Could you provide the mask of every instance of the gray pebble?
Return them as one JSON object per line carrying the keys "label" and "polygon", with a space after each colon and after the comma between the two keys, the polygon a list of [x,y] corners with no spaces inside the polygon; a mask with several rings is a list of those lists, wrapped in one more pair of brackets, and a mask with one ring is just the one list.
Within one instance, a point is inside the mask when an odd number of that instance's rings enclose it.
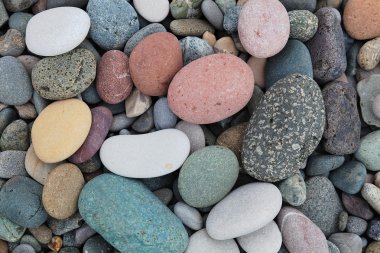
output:
{"label": "gray pebble", "polygon": [[21,238],[20,243],[21,244],[27,244],[33,247],[36,252],[40,252],[41,250],[41,245],[39,243],[33,236],[29,235],[25,235]]}
{"label": "gray pebble", "polygon": [[283,200],[288,203],[292,206],[298,206],[302,204],[303,204],[306,199],[306,185],[302,176],[298,173],[280,182],[279,186],[278,186],[282,196]]}
{"label": "gray pebble", "polygon": [[65,6],[80,7],[84,7],[88,2],[88,0],[48,0],[47,3],[47,9],[59,7]]}
{"label": "gray pebble", "polygon": [[17,112],[12,108],[6,108],[0,111],[0,136],[1,136],[5,128],[12,122],[18,118]]}
{"label": "gray pebble", "polygon": [[122,129],[119,131],[119,135],[131,135],[132,134],[131,131],[130,131],[127,129]]}
{"label": "gray pebble", "polygon": [[202,2],[201,9],[203,14],[208,21],[218,30],[223,30],[223,14],[221,10],[220,10],[218,6],[214,1],[210,0],[205,0]]}
{"label": "gray pebble", "polygon": [[[99,61],[101,57],[99,53],[95,47],[93,45],[88,39],[86,39],[76,48],[81,48],[86,49],[92,52],[95,57],[97,62]],[[72,1],[74,0],[70,0],[68,1]],[[77,1],[79,0],[75,0],[73,1]],[[85,0],[87,1],[89,0]]]}
{"label": "gray pebble", "polygon": [[25,40],[21,32],[15,29],[9,29],[4,35],[0,37],[0,55],[3,56],[12,56],[16,57],[21,55],[25,49]]}
{"label": "gray pebble", "polygon": [[17,13],[12,14],[9,19],[9,27],[17,30],[25,37],[26,29],[27,24],[29,21],[33,16],[32,14],[28,13],[21,12],[17,12]]}
{"label": "gray pebble", "polygon": [[348,219],[348,213],[346,211],[342,211],[339,215],[339,220],[338,224],[339,230],[343,232],[345,230],[346,230]]}
{"label": "gray pebble", "polygon": [[182,221],[182,223],[188,227],[193,230],[200,230],[203,226],[203,222],[202,217],[198,210],[195,208],[190,206],[183,202],[177,202],[174,207],[174,212],[177,217]]}
{"label": "gray pebble", "polygon": [[34,248],[31,245],[27,244],[21,244],[17,246],[12,252],[13,253],[34,253],[36,252]]}
{"label": "gray pebble", "polygon": [[25,159],[26,153],[25,151],[9,150],[7,151],[0,152],[0,178],[4,178],[6,179],[10,178],[14,176],[28,176],[28,174],[25,169]]}
{"label": "gray pebble", "polygon": [[201,148],[205,147],[206,142],[205,137],[205,135],[200,125],[194,124],[184,121],[179,121],[175,127],[175,128],[185,133],[189,139],[190,141],[190,153],[191,153]]}
{"label": "gray pebble", "polygon": [[152,191],[155,191],[159,189],[171,187],[176,176],[174,173],[170,173],[172,174],[165,175],[160,177],[148,178],[141,179],[141,180],[144,184],[146,186]]}
{"label": "gray pebble", "polygon": [[82,225],[83,221],[83,220],[79,213],[77,213],[72,216],[66,219],[62,220],[58,220],[53,218],[49,218],[47,222],[48,227],[51,229],[54,235],[62,235],[73,230],[78,228]]}
{"label": "gray pebble", "polygon": [[223,25],[224,30],[228,32],[228,33],[232,33],[237,32],[238,24],[238,20],[242,7],[240,6],[235,6],[233,7],[228,9],[225,14],[224,16]]}
{"label": "gray pebble", "polygon": [[40,114],[43,109],[48,105],[50,104],[50,101],[46,99],[41,97],[38,93],[38,92],[35,91],[33,92],[32,101],[38,114]]}
{"label": "gray pebble", "polygon": [[255,85],[254,87],[254,91],[252,97],[248,103],[247,106],[248,109],[250,114],[252,115],[257,109],[260,104],[262,98],[264,94],[262,90],[259,86]]}
{"label": "gray pebble", "polygon": [[335,244],[338,248],[340,252],[341,253],[358,253],[362,252],[362,242],[361,238],[357,235],[352,233],[335,233],[328,238],[328,240]]}
{"label": "gray pebble", "polygon": [[171,189],[167,188],[163,188],[158,190],[157,190],[153,192],[165,205],[169,205],[167,204],[172,200],[173,196],[173,193]]}
{"label": "gray pebble", "polygon": [[97,235],[87,240],[83,248],[83,253],[111,253],[112,251],[112,247],[99,235]]}
{"label": "gray pebble", "polygon": [[17,242],[21,238],[24,233],[26,229],[27,228],[18,225],[13,222],[5,217],[1,215],[0,216],[0,238],[3,240],[10,242]]}
{"label": "gray pebble", "polygon": [[59,252],[60,253],[80,253],[79,249],[74,247],[66,247],[62,248]]}
{"label": "gray pebble", "polygon": [[223,13],[225,13],[230,9],[236,6],[236,0],[215,0],[215,2],[218,6],[222,12]]}
{"label": "gray pebble", "polygon": [[308,10],[312,12],[314,12],[315,8],[316,8],[317,0],[306,0],[308,1],[302,0],[280,0],[280,2],[284,5],[287,10],[287,11],[298,10]]}
{"label": "gray pebble", "polygon": [[154,127],[153,110],[153,106],[145,112],[140,116],[137,119],[132,125],[132,129],[137,132],[140,133],[146,133],[153,129]]}
{"label": "gray pebble", "polygon": [[211,145],[215,145],[217,137],[216,139],[216,137],[208,127],[204,125],[201,125],[203,132],[204,132],[205,140],[206,145],[211,146]]}
{"label": "gray pebble", "polygon": [[97,91],[95,83],[93,83],[85,90],[81,93],[81,94],[83,101],[84,101],[89,104],[96,104],[102,101],[97,92]]}
{"label": "gray pebble", "polygon": [[125,128],[127,128],[131,126],[136,119],[137,118],[133,118],[127,117],[125,113],[122,113],[115,115],[113,118],[112,124],[110,128],[110,131],[113,132],[117,132]]}
{"label": "gray pebble", "polygon": [[344,162],[345,161],[344,156],[332,155],[322,155],[316,154],[318,155],[313,155],[309,157],[306,169],[305,171],[306,175],[310,176],[314,176],[321,175],[327,173],[332,170],[339,168]]}
{"label": "gray pebble", "polygon": [[0,148],[2,151],[11,150],[27,151],[30,145],[30,142],[29,129],[28,125],[24,120],[21,119],[14,121],[5,128],[1,136],[0,141]]}
{"label": "gray pebble", "polygon": [[329,253],[340,253],[340,251],[338,247],[334,244],[331,242],[327,240],[328,247],[329,251]]}
{"label": "gray pebble", "polygon": [[68,232],[64,234],[63,235],[63,246],[68,247],[80,247],[80,245],[76,244],[75,239],[75,230],[73,230]]}
{"label": "gray pebble", "polygon": [[185,65],[195,60],[205,56],[213,54],[214,52],[213,48],[204,40],[197,37],[192,36],[188,36],[180,40],[180,44],[181,46],[184,63],[184,65]]}
{"label": "gray pebble", "polygon": [[101,162],[99,155],[99,153],[97,153],[87,161],[82,163],[76,164],[80,170],[84,173],[91,173],[96,171],[101,168],[102,165]]}
{"label": "gray pebble", "polygon": [[367,221],[358,217],[354,216],[349,216],[347,222],[346,231],[350,233],[354,233],[360,236],[360,235],[364,234],[367,229]]}
{"label": "gray pebble", "polygon": [[305,42],[311,39],[315,34],[318,28],[318,19],[312,12],[305,10],[296,10],[288,12],[290,23],[290,33],[289,37],[292,39],[296,39]]}
{"label": "gray pebble", "polygon": [[177,122],[177,116],[173,113],[169,107],[167,98],[165,97],[160,97],[162,98],[158,99],[154,105],[153,114],[155,128],[158,130],[172,128],[174,128]]}
{"label": "gray pebble", "polygon": [[0,1],[0,27],[1,27],[8,21],[9,17],[6,9],[5,8],[5,7],[2,1]]}
{"label": "gray pebble", "polygon": [[380,241],[380,220],[378,219],[374,219],[369,222],[368,227],[366,234],[369,238],[374,239],[372,240]]}
{"label": "gray pebble", "polygon": [[75,242],[77,245],[81,245],[85,243],[87,239],[96,234],[96,231],[94,230],[86,224],[84,224],[79,228],[75,230]]}

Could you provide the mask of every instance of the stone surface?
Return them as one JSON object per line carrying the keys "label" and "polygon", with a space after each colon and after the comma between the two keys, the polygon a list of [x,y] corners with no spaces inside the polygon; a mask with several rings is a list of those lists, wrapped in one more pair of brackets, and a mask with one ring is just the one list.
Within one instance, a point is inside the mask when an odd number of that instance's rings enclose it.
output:
{"label": "stone surface", "polygon": [[323,84],[337,79],[346,70],[347,62],[345,54],[345,50],[343,32],[338,18],[333,8],[326,7],[318,10],[315,14],[318,18],[318,29],[316,35],[306,43],[310,53],[313,65],[314,78],[318,83]]}
{"label": "stone surface", "polygon": [[66,219],[60,220],[52,218],[49,218],[47,222],[48,227],[49,227],[54,235],[59,236],[60,236],[66,233],[74,230],[78,228],[82,225],[83,221],[83,219],[80,214],[80,213],[77,212],[72,216]]}
{"label": "stone surface", "polygon": [[43,205],[47,213],[52,217],[58,219],[64,219],[68,218],[74,214],[77,210],[77,203],[81,189],[83,188],[84,183],[84,179],[82,174],[78,167],[72,164],[66,163],[58,166],[50,172],[45,183],[42,194],[42,199]]}
{"label": "stone surface", "polygon": [[26,70],[22,64],[19,60],[11,56],[7,56],[0,58],[0,102],[9,105],[20,105],[24,104],[29,101],[32,96],[33,89],[30,78]]}
{"label": "stone surface", "polygon": [[[251,70],[242,60],[235,56],[228,54],[216,54],[204,57],[192,62],[181,69],[172,81],[169,87],[168,96],[169,106],[176,115],[182,119],[191,123],[200,124],[205,124],[217,122],[230,116],[241,110],[248,102],[252,95],[253,89],[253,75]],[[196,93],[192,92],[197,89]]]}
{"label": "stone surface", "polygon": [[[182,165],[189,153],[190,149],[190,143],[186,135],[181,131],[174,129],[167,129],[143,135],[124,135],[114,136],[105,140],[100,150],[100,157],[105,167],[114,173],[122,176],[134,178],[147,178],[156,177],[168,174],[176,170]],[[142,150],[145,152],[134,152],[137,150]],[[145,159],[147,155],[150,159]]]}
{"label": "stone surface", "polygon": [[201,127],[201,126],[184,121],[179,121],[175,127],[175,128],[185,133],[188,138],[190,142],[190,153],[194,153],[193,152],[202,148],[205,147],[205,135]]}
{"label": "stone surface", "polygon": [[3,151],[9,150],[13,150],[26,151],[28,148],[30,143],[29,128],[27,123],[23,120],[19,119],[14,121],[6,127],[1,135],[0,142],[0,149]]}
{"label": "stone surface", "polygon": [[333,233],[338,231],[338,221],[340,212],[343,210],[340,200],[337,194],[333,185],[327,178],[323,177],[315,176],[306,181],[307,199],[302,205],[296,208],[299,210],[318,226],[323,232],[327,237]]}
{"label": "stone surface", "polygon": [[31,133],[33,145],[38,158],[44,162],[49,163],[53,163],[61,161],[69,157],[77,151],[84,142],[90,130],[91,124],[91,111],[85,103],[77,99],[69,99],[67,100],[57,101],[51,104],[43,110],[34,122]]}
{"label": "stone surface", "polygon": [[[26,228],[23,227],[16,224],[2,215],[0,215],[0,239],[3,240],[10,242],[15,242],[19,240],[25,232]],[[7,251],[3,252],[7,253]]]}
{"label": "stone surface", "polygon": [[185,225],[191,229],[196,231],[201,229],[203,226],[203,222],[202,217],[199,211],[195,208],[190,206],[183,202],[177,202],[174,206],[174,213],[182,222]]}
{"label": "stone surface", "polygon": [[154,105],[153,112],[153,114],[155,129],[159,130],[163,129],[174,128],[177,122],[177,116],[173,113],[169,107],[167,98],[166,97],[162,97],[158,99]]}
{"label": "stone surface", "polygon": [[237,56],[238,56],[239,52],[235,45],[235,43],[232,37],[226,36],[225,37],[219,38],[214,45],[214,51],[217,53],[224,53],[231,54]]}
{"label": "stone surface", "polygon": [[349,161],[342,166],[335,170],[330,173],[329,178],[335,187],[345,192],[350,194],[354,194],[358,193],[361,189],[365,182],[367,172],[365,167],[362,163],[355,161]]}
{"label": "stone surface", "polygon": [[341,253],[361,253],[362,251],[362,242],[359,236],[355,234],[351,233],[336,233],[332,235],[328,238],[328,239],[338,247]]}
{"label": "stone surface", "polygon": [[40,244],[39,243],[33,236],[29,235],[25,235],[21,238],[20,243],[21,244],[27,244],[31,246],[32,246],[35,251],[36,252],[40,252],[41,250],[42,249]]}
{"label": "stone surface", "polygon": [[36,252],[34,248],[31,245],[27,244],[21,244],[19,245],[12,250],[12,253],[34,253]]}
{"label": "stone surface", "polygon": [[301,212],[293,208],[289,207],[283,207],[280,212],[277,218],[280,230],[283,238],[283,242],[288,250],[293,253],[314,252],[329,253],[327,242],[325,237],[323,233],[320,228]]}
{"label": "stone surface", "polygon": [[323,99],[325,104],[326,120],[326,127],[323,135],[324,139],[324,147],[327,152],[337,155],[352,154],[359,148],[360,140],[360,134],[361,124],[357,107],[357,97],[355,89],[343,82],[338,81],[334,81],[325,86],[322,91]]}
{"label": "stone surface", "polygon": [[112,252],[112,248],[111,245],[106,242],[101,236],[97,235],[97,236],[92,237],[86,241],[86,242],[83,247],[83,253],[110,253]]}
{"label": "stone surface", "polygon": [[96,75],[96,63],[94,55],[89,51],[85,49],[76,49],[65,54],[53,57],[44,58],[36,64],[32,71],[32,83],[34,88],[42,98],[53,100],[60,100],[75,97],[89,87],[94,80]]}
{"label": "stone surface", "polygon": [[134,7],[139,14],[145,19],[150,22],[160,22],[165,19],[169,12],[169,1],[167,0],[149,1],[151,0],[133,0],[133,3]]}
{"label": "stone surface", "polygon": [[365,220],[358,217],[353,216],[349,216],[347,222],[347,224],[346,229],[348,233],[354,233],[360,236],[360,235],[364,234],[367,229],[367,223]]}
{"label": "stone surface", "polygon": [[59,7],[39,13],[31,18],[27,25],[26,32],[26,43],[28,50],[35,54],[43,56],[54,56],[66,53],[77,47],[86,37],[90,28],[90,19],[87,13],[79,8],[71,7]]}
{"label": "stone surface", "polygon": [[116,50],[112,50],[106,52],[102,57],[98,65],[96,84],[96,88],[99,95],[101,99],[107,103],[114,104],[120,103],[126,99],[130,94],[132,90],[133,85],[130,73],[129,58],[122,51]]}
{"label": "stone surface", "polygon": [[342,211],[341,213],[340,211],[338,225],[339,231],[345,231],[347,226],[348,218],[348,213],[344,211]]}
{"label": "stone surface", "polygon": [[178,36],[201,36],[207,31],[211,33],[215,33],[215,30],[212,25],[211,25],[206,21],[199,19],[180,19],[178,20],[173,20],[170,24],[170,29],[172,33]]}
{"label": "stone surface", "polygon": [[351,195],[344,193],[342,193],[342,201],[344,206],[348,213],[349,213],[358,217],[368,220],[372,219],[374,217],[374,213],[373,212],[366,201],[365,201],[361,198]]}
{"label": "stone surface", "polygon": [[48,0],[46,8],[48,9],[65,6],[83,7],[84,6],[88,3],[88,0]]}
{"label": "stone surface", "polygon": [[184,19],[188,18],[189,19],[194,18],[198,18],[202,16],[201,7],[202,0],[192,0],[188,1],[184,0],[172,0],[170,4],[170,11],[172,15],[175,19]]}
{"label": "stone surface", "polygon": [[147,133],[153,129],[154,127],[153,111],[153,107],[150,107],[147,111],[140,116],[139,116],[137,120],[133,122],[132,127],[132,129],[138,133]]}
{"label": "stone surface", "polygon": [[282,242],[282,238],[281,233],[277,225],[273,220],[268,225],[252,233],[237,238],[239,245],[247,252],[278,252],[281,246]]}
{"label": "stone surface", "polygon": [[35,65],[35,64],[41,59],[35,56],[29,55],[21,55],[17,57],[17,58],[23,65],[27,71],[30,76],[32,72],[32,70]]}
{"label": "stone surface", "polygon": [[12,12],[16,12],[21,11],[27,9],[37,1],[38,0],[3,0],[4,5],[8,11]]}
{"label": "stone surface", "polygon": [[358,82],[357,87],[357,91],[360,98],[360,106],[362,114],[363,120],[369,125],[373,125],[379,127],[380,125],[380,119],[377,115],[378,113],[377,97],[380,93],[380,89],[378,84],[380,81],[380,71],[378,74],[374,74]]}
{"label": "stone surface", "polygon": [[[141,183],[131,179],[123,178],[115,175],[105,174],[97,177],[85,185],[81,193],[79,201],[79,209],[81,214],[89,225],[109,242],[113,246],[122,252],[142,252],[146,251],[169,252],[184,252],[188,244],[188,236],[185,229],[178,218],[156,197]],[[115,208],[119,212],[114,212]],[[130,227],[126,231],[125,227]]]}
{"label": "stone surface", "polygon": [[359,52],[357,61],[361,68],[365,70],[371,70],[373,69],[379,64],[380,60],[380,37],[379,37],[372,40],[368,41],[361,47]]}
{"label": "stone surface", "polygon": [[206,56],[214,53],[214,51],[211,45],[206,41],[197,37],[192,36],[188,36],[180,40],[180,44],[181,46],[184,63],[184,65],[186,65],[191,62],[204,56]]}
{"label": "stone surface", "polygon": [[215,204],[225,197],[232,188],[236,181],[239,171],[239,164],[237,158],[231,150],[221,146],[209,146],[198,150],[188,157],[182,166],[178,179],[178,186],[182,199],[188,204],[195,207],[201,208],[211,206]]}
{"label": "stone surface", "polygon": [[173,196],[173,191],[171,189],[167,188],[163,188],[158,190],[157,190],[153,192],[165,205],[168,205],[171,200],[172,200]]}
{"label": "stone surface", "polygon": [[380,189],[374,185],[366,182],[361,190],[361,194],[362,196],[373,209],[378,213],[380,213]]}
{"label": "stone surface", "polygon": [[9,16],[2,1],[0,3],[0,27],[4,25],[9,19]]}
{"label": "stone surface", "polygon": [[16,111],[12,108],[5,108],[0,111],[0,135],[2,134],[4,130],[9,124],[17,119],[17,115]]}
{"label": "stone surface", "polygon": [[125,113],[121,113],[114,116],[113,119],[110,129],[111,132],[116,132],[121,130],[122,129],[129,127],[135,122],[136,118],[134,117],[131,118],[127,116],[126,115]]}
{"label": "stone surface", "polygon": [[302,0],[280,0],[280,2],[284,5],[287,10],[287,11],[298,10],[308,10],[312,12],[314,12],[314,11],[316,7],[317,0],[304,1]]}
{"label": "stone surface", "polygon": [[151,105],[152,105],[152,101],[151,97],[143,94],[140,90],[136,89],[135,88],[127,99],[126,98],[125,105],[126,113],[127,117],[136,117],[141,115],[148,110]]}
{"label": "stone surface", "polygon": [[319,154],[317,155],[313,155],[309,157],[307,165],[305,171],[306,175],[311,176],[315,176],[322,175],[338,168],[343,164],[345,160],[344,156],[332,155],[323,155]]}
{"label": "stone surface", "polygon": [[247,127],[247,123],[244,122],[235,126],[230,127],[219,135],[216,141],[216,144],[219,145],[224,146],[232,151],[233,151],[240,161],[241,157],[241,149],[243,141],[243,138]]}
{"label": "stone surface", "polygon": [[39,242],[43,244],[47,244],[51,241],[52,237],[52,232],[46,225],[42,225],[36,228],[29,228],[29,231]]}
{"label": "stone surface", "polygon": [[290,23],[290,33],[289,37],[292,39],[296,39],[305,42],[309,40],[314,36],[317,31],[318,27],[318,18],[311,12],[307,10],[294,10],[289,12],[288,12]]}
{"label": "stone surface", "polygon": [[360,143],[359,149],[354,153],[355,158],[364,164],[367,169],[371,171],[379,171],[380,169],[380,155],[379,157],[380,149],[380,131],[375,131],[368,134],[361,138]]}
{"label": "stone surface", "polygon": [[167,32],[158,32],[148,36],[137,45],[133,50],[130,57],[130,71],[133,82],[138,89],[143,93],[150,96],[157,96],[166,95],[168,87],[173,77],[181,68],[183,64],[182,53],[179,42],[175,36]]}
{"label": "stone surface", "polygon": [[221,10],[215,2],[211,0],[204,0],[201,5],[201,9],[204,16],[210,23],[212,25],[218,30],[223,30],[223,14]]}
{"label": "stone surface", "polygon": [[0,152],[0,178],[8,179],[13,177],[14,176],[27,176],[27,173],[25,169],[24,164],[26,153],[27,152],[21,151],[13,150],[10,150],[6,151]]}
{"label": "stone surface", "polygon": [[[261,87],[259,88],[264,88],[265,86],[265,70],[267,59],[265,58],[258,58],[251,56],[248,61],[247,63],[250,68],[252,69],[254,76],[255,80],[254,81],[255,85]],[[255,93],[257,89],[255,89],[254,92]]]}
{"label": "stone surface", "polygon": [[206,229],[201,229],[203,230],[200,230],[195,233],[190,237],[189,244],[185,252],[186,253],[238,253],[240,252],[238,247],[236,243],[233,239],[225,240],[216,240],[210,237],[207,233]]}
{"label": "stone surface", "polygon": [[254,1],[249,1],[244,4],[239,16],[238,27],[239,37],[245,50],[253,56],[260,58],[268,58],[280,52],[284,47],[288,39],[290,31],[290,24],[288,15],[283,5],[277,0],[258,0]]}
{"label": "stone surface", "polygon": [[31,103],[25,103],[27,104],[15,106],[15,108],[20,117],[21,118],[25,120],[31,120],[35,119],[38,115],[36,110],[33,104]]}
{"label": "stone surface", "polygon": [[365,253],[376,253],[380,252],[380,242],[376,241],[371,243],[370,243],[366,249]]}
{"label": "stone surface", "polygon": [[23,36],[21,32],[15,29],[8,29],[6,33],[2,36],[0,38],[0,55],[3,56],[12,56],[16,57],[22,54],[25,48],[25,41]]}
{"label": "stone surface", "polygon": [[306,162],[307,157],[312,153],[318,144],[323,132],[325,123],[325,115],[323,101],[321,92],[318,86],[313,80],[308,77],[297,74],[293,74],[279,81],[268,90],[264,95],[258,108],[251,118],[244,138],[242,150],[242,158],[243,166],[249,175],[259,180],[273,182],[281,180],[286,178],[298,171]]}
{"label": "stone surface", "polygon": [[225,13],[223,21],[223,29],[229,33],[234,33],[238,31],[238,21],[239,17],[242,7],[240,6],[234,6],[230,8],[229,7]]}
{"label": "stone surface", "polygon": [[[206,227],[208,234],[213,238],[219,240],[224,240],[242,236],[256,231],[270,223],[278,213],[281,207],[282,201],[280,192],[274,185],[267,183],[250,183],[238,188],[232,192],[215,206],[212,209],[207,218]],[[271,201],[267,201],[267,199],[271,199]]]}
{"label": "stone surface", "polygon": [[282,181],[280,183],[278,187],[282,195],[283,200],[288,203],[292,206],[299,206],[305,202],[307,196],[306,195],[306,187],[305,182],[301,175],[298,173],[294,175],[293,175]]}

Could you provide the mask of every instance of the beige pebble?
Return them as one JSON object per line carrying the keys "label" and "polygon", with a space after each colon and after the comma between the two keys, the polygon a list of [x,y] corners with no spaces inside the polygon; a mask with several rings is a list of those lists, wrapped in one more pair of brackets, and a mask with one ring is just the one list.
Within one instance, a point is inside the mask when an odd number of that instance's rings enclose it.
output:
{"label": "beige pebble", "polygon": [[380,37],[378,37],[365,43],[361,48],[358,55],[358,60],[357,60],[361,68],[365,70],[371,70],[373,69],[379,64],[380,60]]}
{"label": "beige pebble", "polygon": [[264,88],[265,86],[265,68],[267,60],[266,58],[258,58],[251,56],[247,63],[252,70],[255,78],[255,85],[259,86],[260,88]]}
{"label": "beige pebble", "polygon": [[208,31],[207,31],[203,34],[202,39],[205,40],[210,46],[214,46],[216,42],[216,38],[214,34]]}
{"label": "beige pebble", "polygon": [[127,117],[136,117],[141,115],[149,109],[152,104],[152,101],[150,96],[145,95],[140,91],[136,88],[135,88],[130,96],[128,96],[125,102],[126,113]]}
{"label": "beige pebble", "polygon": [[229,128],[220,134],[216,141],[216,144],[219,145],[226,147],[233,151],[238,158],[240,158],[241,150],[243,139],[247,125],[249,125],[245,122]]}
{"label": "beige pebble", "polygon": [[361,194],[363,197],[374,210],[379,214],[380,214],[380,189],[375,185],[369,183],[365,183],[362,189],[361,190]]}
{"label": "beige pebble", "polygon": [[84,178],[79,168],[73,164],[65,163],[57,167],[50,172],[43,188],[42,199],[43,205],[47,213],[54,218],[59,219],[64,219],[68,218],[76,212],[78,208],[77,204],[80,192],[84,185]]}
{"label": "beige pebble", "polygon": [[237,56],[239,52],[234,43],[233,39],[230,37],[223,37],[219,39],[218,39],[214,45],[214,48],[217,53],[228,53]]}
{"label": "beige pebble", "polygon": [[52,232],[50,228],[49,229],[46,225],[42,225],[36,228],[29,228],[30,233],[41,243],[43,244],[47,244],[51,241],[52,237]]}
{"label": "beige pebble", "polygon": [[33,104],[29,103],[27,103],[23,105],[16,105],[15,107],[21,119],[32,120],[30,119],[35,119],[38,115],[36,110]]}

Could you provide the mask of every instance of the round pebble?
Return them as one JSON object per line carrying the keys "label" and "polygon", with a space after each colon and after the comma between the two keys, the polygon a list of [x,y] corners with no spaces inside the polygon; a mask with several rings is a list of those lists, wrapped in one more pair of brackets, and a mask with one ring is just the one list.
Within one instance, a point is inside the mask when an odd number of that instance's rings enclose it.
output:
{"label": "round pebble", "polygon": [[360,106],[363,119],[365,123],[379,127],[380,125],[380,119],[377,115],[378,113],[377,106],[378,108],[377,101],[377,97],[380,93],[380,89],[377,84],[380,80],[380,71],[379,74],[375,74],[368,76],[370,77],[362,79],[357,85],[357,91],[360,98]]}
{"label": "round pebble", "polygon": [[290,33],[289,37],[292,39],[296,39],[305,42],[309,40],[314,36],[317,31],[318,27],[318,18],[311,12],[307,10],[296,10],[288,12],[290,23]]}
{"label": "round pebble", "polygon": [[158,0],[154,1],[146,0],[133,0],[133,4],[137,12],[145,19],[150,22],[160,22],[165,19],[169,12],[169,1],[167,0]]}
{"label": "round pebble", "polygon": [[336,233],[332,235],[331,235],[328,239],[338,247],[341,253],[345,253],[358,252],[358,253],[362,252],[362,242],[361,238],[357,235],[352,233]]}
{"label": "round pebble", "polygon": [[361,68],[365,70],[371,70],[373,69],[379,64],[380,60],[380,37],[379,37],[372,40],[368,41],[361,47],[359,52],[357,61]]}
{"label": "round pebble", "polygon": [[197,37],[192,36],[188,36],[180,40],[180,45],[181,45],[184,63],[184,65],[186,65],[195,60],[205,56],[210,55],[214,53],[212,46],[205,40]]}
{"label": "round pebble", "polygon": [[362,188],[365,182],[367,172],[365,167],[362,163],[355,161],[349,161],[342,166],[335,170],[330,173],[329,178],[335,187],[347,193],[351,194],[355,194],[359,192]]}
{"label": "round pebble", "polygon": [[342,194],[342,202],[345,208],[348,212],[349,213],[358,217],[368,220],[372,219],[374,216],[374,214],[372,210],[369,206],[367,202],[361,198],[351,195],[343,193]]}
{"label": "round pebble", "polygon": [[330,155],[322,155],[318,154],[320,155],[313,155],[308,158],[308,161],[307,166],[305,170],[306,175],[311,176],[316,176],[325,174],[338,168],[343,165],[345,159],[344,156]]}
{"label": "round pebble", "polygon": [[364,234],[367,229],[367,223],[365,220],[358,217],[353,216],[349,216],[347,222],[346,230],[350,233],[354,233],[360,236],[360,235]]}
{"label": "round pebble", "polygon": [[175,128],[185,133],[187,136],[190,142],[190,153],[192,153],[197,150],[202,148],[205,147],[205,135],[202,129],[199,125],[190,123],[185,121],[179,121],[175,127]]}
{"label": "round pebble", "polygon": [[177,116],[170,110],[167,99],[166,97],[163,97],[156,101],[156,102],[153,109],[154,119],[155,128],[158,130],[172,128],[174,128],[177,122]]}

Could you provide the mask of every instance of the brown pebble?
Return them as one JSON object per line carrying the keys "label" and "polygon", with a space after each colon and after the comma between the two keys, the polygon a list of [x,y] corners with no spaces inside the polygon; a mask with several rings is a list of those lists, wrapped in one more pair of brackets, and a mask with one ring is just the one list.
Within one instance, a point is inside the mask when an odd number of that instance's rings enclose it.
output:
{"label": "brown pebble", "polygon": [[38,115],[36,110],[33,104],[29,103],[27,103],[23,105],[16,105],[15,107],[21,119],[27,119],[25,120],[35,119]]}
{"label": "brown pebble", "polygon": [[85,182],[87,182],[100,175],[104,173],[103,172],[100,168],[99,170],[97,170],[91,173],[83,173],[83,175]]}
{"label": "brown pebble", "polygon": [[21,55],[17,57],[23,65],[27,71],[30,76],[32,72],[32,70],[33,68],[38,61],[41,59],[35,56],[29,55]]}
{"label": "brown pebble", "polygon": [[46,225],[42,225],[36,228],[29,228],[29,232],[42,244],[47,244],[51,241],[52,237],[52,232],[50,228],[49,229]]}
{"label": "brown pebble", "polygon": [[367,173],[369,174],[366,175],[365,182],[366,183],[371,183],[372,184],[374,182],[375,178],[376,177],[372,174]]}
{"label": "brown pebble", "polygon": [[255,85],[259,86],[261,88],[265,88],[265,68],[267,60],[266,58],[258,58],[251,56],[253,57],[250,57],[247,63],[250,68],[252,69],[255,79]]}
{"label": "brown pebble", "polygon": [[214,46],[216,42],[216,38],[214,34],[208,31],[207,31],[202,35],[202,39],[206,41],[210,46]]}
{"label": "brown pebble", "polygon": [[215,30],[211,24],[204,20],[198,19],[179,19],[177,20],[173,20],[170,24],[170,29],[172,33],[178,36],[201,36],[207,31],[212,32],[210,33],[215,33]]}
{"label": "brown pebble", "polygon": [[232,127],[231,127],[226,130],[221,134],[219,136],[216,141],[216,144],[219,145],[226,147],[233,151],[240,160],[240,156],[242,144],[246,128],[248,124],[249,123],[245,122]]}
{"label": "brown pebble", "polygon": [[380,60],[380,37],[378,37],[365,43],[360,49],[359,53],[357,57],[357,60],[361,68],[368,71],[373,69],[379,64]]}
{"label": "brown pebble", "polygon": [[0,240],[0,253],[8,253],[8,245],[6,241]]}
{"label": "brown pebble", "polygon": [[228,53],[237,56],[239,52],[234,43],[233,39],[230,37],[223,37],[219,39],[218,39],[214,45],[214,48],[217,53]]}
{"label": "brown pebble", "polygon": [[48,245],[49,248],[55,252],[57,252],[62,248],[63,242],[61,237],[59,236],[54,236],[51,241]]}

